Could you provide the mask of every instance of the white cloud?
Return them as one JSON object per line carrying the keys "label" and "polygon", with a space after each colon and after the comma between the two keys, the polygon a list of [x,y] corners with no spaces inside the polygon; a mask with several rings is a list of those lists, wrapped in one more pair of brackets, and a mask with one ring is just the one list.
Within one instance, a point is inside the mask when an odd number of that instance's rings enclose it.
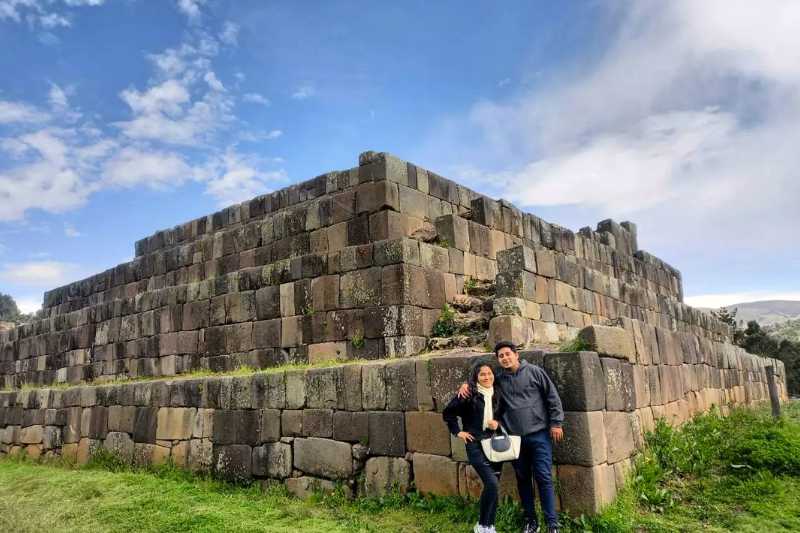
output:
{"label": "white cloud", "polygon": [[230,21],[226,21],[223,25],[223,28],[219,35],[219,38],[221,42],[230,46],[236,46],[238,43],[238,35],[240,29],[238,25]]}
{"label": "white cloud", "polygon": [[90,194],[96,190],[96,185],[83,180],[73,159],[73,147],[69,132],[61,131],[57,129],[44,129],[20,136],[15,141],[26,148],[29,158],[21,164],[0,171],[0,221],[20,219],[27,209],[37,208],[56,213],[63,212],[83,205]]}
{"label": "white cloud", "polygon": [[200,17],[201,13],[200,8],[205,2],[205,0],[177,0],[178,9],[188,17],[190,21],[194,21]]}
{"label": "white cloud", "polygon": [[736,304],[758,301],[771,300],[787,300],[800,301],[800,292],[794,291],[753,291],[749,292],[726,293],[712,294],[704,294],[693,296],[687,296],[684,303],[696,307],[701,307],[715,309]]}
{"label": "white cloud", "polygon": [[290,96],[294,99],[301,100],[307,99],[315,95],[316,91],[315,87],[309,84],[298,87],[295,92]]}
{"label": "white cloud", "polygon": [[22,286],[51,288],[65,284],[73,280],[78,273],[78,268],[75,264],[57,261],[28,261],[30,262],[5,263],[0,270],[0,280]]}
{"label": "white cloud", "polygon": [[68,106],[68,99],[67,92],[56,84],[52,84],[48,95],[48,99],[52,107],[59,109],[64,108]]}
{"label": "white cloud", "polygon": [[277,139],[278,138],[282,136],[283,134],[282,130],[276,129],[272,130],[266,134],[265,138],[269,140]]}
{"label": "white cloud", "polygon": [[[67,16],[54,10],[59,3],[55,0],[0,0],[0,21],[7,20],[18,23],[25,22],[31,26],[40,25],[45,28],[68,27],[72,24]],[[87,6],[94,7],[102,5],[105,0],[62,0],[67,7],[78,7]]]}
{"label": "white cloud", "polygon": [[672,2],[627,2],[624,9],[609,5],[619,25],[607,49],[591,64],[552,76],[552,81],[506,101],[477,102],[466,116],[450,120],[432,137],[430,153],[448,153],[452,161],[466,161],[484,181],[495,181],[499,194],[525,206],[579,206],[603,218],[629,216],[639,223],[640,233],[657,252],[666,248],[721,253],[731,244],[752,249],[771,249],[798,241],[793,229],[800,226],[800,211],[795,205],[800,193],[796,170],[800,165],[800,152],[794,147],[800,120],[800,66],[794,51],[800,48],[800,3],[787,2],[704,1],[680,0]]}
{"label": "white cloud", "polygon": [[287,182],[287,176],[284,170],[264,171],[260,169],[262,165],[260,161],[254,158],[245,156],[229,149],[226,153],[208,163],[200,172],[200,179],[206,182],[206,193],[216,198],[219,205],[224,206],[239,202],[267,192]]}
{"label": "white cloud", "polygon": [[204,80],[208,85],[211,90],[219,92],[225,92],[225,87],[211,70],[204,75]]}
{"label": "white cloud", "polygon": [[193,171],[180,155],[151,149],[142,149],[127,147],[121,150],[105,164],[103,173],[106,183],[116,186],[125,187],[131,187],[143,185],[156,189],[164,189],[176,187],[192,177]]}
{"label": "white cloud", "polygon": [[40,123],[49,119],[49,115],[39,110],[35,107],[24,103],[0,100],[0,124],[15,123]]}
{"label": "white cloud", "polygon": [[242,96],[242,100],[246,102],[267,106],[271,105],[271,101],[264,96],[258,93],[247,93]]}
{"label": "white cloud", "polygon": [[64,229],[64,235],[69,238],[76,238],[84,235],[79,231],[71,224],[65,222]]}
{"label": "white cloud", "polygon": [[502,88],[507,86],[511,83],[511,79],[509,78],[503,78],[497,82],[497,86],[498,88]]}

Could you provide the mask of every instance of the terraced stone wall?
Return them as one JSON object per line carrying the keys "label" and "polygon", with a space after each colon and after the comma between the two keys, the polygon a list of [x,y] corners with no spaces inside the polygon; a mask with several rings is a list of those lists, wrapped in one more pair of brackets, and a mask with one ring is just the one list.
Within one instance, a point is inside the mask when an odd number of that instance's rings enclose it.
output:
{"label": "terraced stone wall", "polygon": [[0,334],[0,384],[6,386],[111,380],[120,377],[169,376],[200,368],[221,371],[244,365],[260,368],[293,362],[406,356],[423,350],[443,304],[462,292],[468,278],[496,282],[502,300],[496,307],[490,339],[512,338],[522,344],[555,343],[574,337],[579,328],[625,317],[672,331],[687,331],[717,341],[730,335],[726,325],[683,304],[680,272],[639,248],[635,224],[608,220],[575,233],[523,212],[504,200],[492,200],[420,167],[380,152],[361,154],[358,167],[321,176],[155,234],[136,243],[136,259],[86,279],[45,293],[44,318]]}
{"label": "terraced stone wall", "polygon": [[[0,454],[25,453],[32,457],[59,455],[84,463],[101,447],[139,465],[166,462],[236,481],[254,479],[283,481],[292,492],[302,496],[315,489],[329,490],[339,483],[352,495],[381,495],[395,488],[444,495],[479,496],[482,484],[467,462],[463,443],[449,435],[440,413],[466,376],[476,354],[432,357],[413,357],[302,370],[278,370],[237,377],[212,377],[6,392],[0,393]],[[685,352],[682,343],[642,343],[620,328],[593,326],[580,331],[581,338],[599,351],[570,353],[521,352],[524,359],[543,367],[557,385],[565,410],[565,440],[556,447],[554,473],[558,481],[561,508],[573,513],[596,512],[612,499],[624,483],[634,455],[643,446],[643,436],[659,417],[678,425],[693,414],[717,406],[725,412],[732,406],[756,404],[767,399],[765,366],[773,364],[783,398],[786,394],[783,365],[714,343],[711,352]],[[503,496],[517,497],[511,465],[506,465],[501,482]]]}

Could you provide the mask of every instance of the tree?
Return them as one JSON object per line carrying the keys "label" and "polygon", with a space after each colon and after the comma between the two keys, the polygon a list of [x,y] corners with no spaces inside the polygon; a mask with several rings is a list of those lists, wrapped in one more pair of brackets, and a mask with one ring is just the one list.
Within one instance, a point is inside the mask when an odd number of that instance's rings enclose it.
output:
{"label": "tree", "polygon": [[17,305],[12,296],[0,292],[0,321],[6,321],[13,322],[17,320],[21,314]]}
{"label": "tree", "polygon": [[773,336],[755,321],[749,321],[745,330],[739,330],[740,335],[736,343],[750,353],[756,354],[777,359],[784,363],[788,391],[792,394],[800,394],[800,343],[780,339]]}

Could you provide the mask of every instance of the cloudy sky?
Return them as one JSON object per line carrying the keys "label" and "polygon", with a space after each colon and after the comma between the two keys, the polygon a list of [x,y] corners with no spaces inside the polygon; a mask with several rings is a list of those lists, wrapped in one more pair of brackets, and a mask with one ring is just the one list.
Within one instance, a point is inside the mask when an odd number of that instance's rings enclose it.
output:
{"label": "cloudy sky", "polygon": [[369,149],[391,152],[574,230],[608,217],[638,223],[641,247],[682,269],[688,303],[713,306],[766,298],[800,299],[800,148],[800,3],[763,1],[579,2],[565,3],[503,2],[503,10],[488,2],[281,2],[202,0],[0,0],[0,183],[0,291],[12,294],[27,312],[40,306],[43,291],[132,259],[134,240],[224,206],[332,170],[354,167],[359,152]]}

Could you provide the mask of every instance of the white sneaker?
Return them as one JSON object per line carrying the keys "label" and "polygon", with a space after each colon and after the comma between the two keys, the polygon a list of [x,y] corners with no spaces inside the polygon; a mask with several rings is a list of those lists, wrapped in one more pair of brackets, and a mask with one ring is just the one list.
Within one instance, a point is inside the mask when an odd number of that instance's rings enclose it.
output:
{"label": "white sneaker", "polygon": [[476,523],[473,529],[473,533],[485,533],[483,526],[480,526],[482,525]]}

